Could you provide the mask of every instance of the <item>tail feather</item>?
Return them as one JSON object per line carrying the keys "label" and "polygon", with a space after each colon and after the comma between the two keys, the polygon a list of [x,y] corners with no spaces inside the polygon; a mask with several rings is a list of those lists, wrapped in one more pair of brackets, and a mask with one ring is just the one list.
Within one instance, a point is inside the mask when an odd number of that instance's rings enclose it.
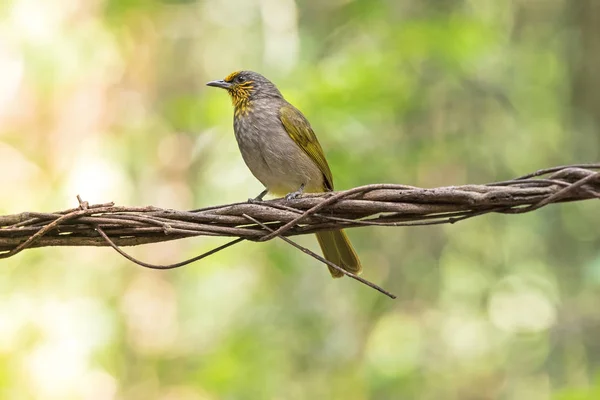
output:
{"label": "tail feather", "polygon": [[[349,272],[356,274],[361,274],[362,268],[360,261],[347,236],[342,230],[337,231],[332,231],[320,232],[316,234],[320,246],[324,256],[327,260],[339,266]],[[328,267],[332,277],[336,278],[343,277],[343,273],[331,267]]]}

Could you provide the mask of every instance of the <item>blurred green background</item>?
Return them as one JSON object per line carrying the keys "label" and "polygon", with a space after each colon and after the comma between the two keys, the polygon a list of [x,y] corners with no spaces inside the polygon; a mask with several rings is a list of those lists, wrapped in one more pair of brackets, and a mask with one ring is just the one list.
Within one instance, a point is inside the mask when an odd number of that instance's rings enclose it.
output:
{"label": "blurred green background", "polygon": [[[0,214],[60,210],[76,206],[76,194],[89,201],[188,209],[243,200],[263,190],[244,165],[232,132],[232,109],[226,93],[203,86],[238,69],[263,72],[309,118],[327,154],[338,190],[381,181],[429,187],[504,180],[553,165],[598,161],[600,153],[600,2],[589,0],[454,0],[436,1],[384,0],[168,0],[3,0],[0,11]],[[400,296],[395,302],[349,279],[332,280],[324,266],[281,242],[243,243],[196,264],[164,273],[136,267],[107,248],[50,248],[29,250],[0,264],[0,399],[109,399],[206,400],[235,399],[600,399],[600,214],[597,201],[546,207],[527,216],[488,215],[449,226],[351,229],[349,233],[365,267],[364,276]],[[133,255],[153,263],[177,262],[225,242],[217,238],[198,238],[131,249]],[[298,238],[301,244],[318,249],[314,236]]]}

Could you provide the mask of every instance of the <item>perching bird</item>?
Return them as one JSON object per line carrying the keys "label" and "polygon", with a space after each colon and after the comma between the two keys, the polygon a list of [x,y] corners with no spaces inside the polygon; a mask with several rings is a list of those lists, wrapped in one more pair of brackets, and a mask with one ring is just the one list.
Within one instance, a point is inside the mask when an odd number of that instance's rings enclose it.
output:
{"label": "perching bird", "polygon": [[[234,131],[243,159],[254,176],[264,185],[266,189],[255,199],[260,200],[268,193],[276,195],[285,195],[289,199],[300,196],[304,192],[324,192],[333,190],[333,178],[323,151],[309,123],[302,113],[284,99],[281,93],[273,83],[258,73],[250,71],[239,71],[230,74],[225,79],[208,82],[208,86],[226,89],[231,97],[234,108]],[[341,230],[316,233],[317,238],[325,258],[348,271],[357,274],[361,272],[361,263],[346,234]],[[330,273],[334,277],[344,276],[341,272],[329,266]]]}

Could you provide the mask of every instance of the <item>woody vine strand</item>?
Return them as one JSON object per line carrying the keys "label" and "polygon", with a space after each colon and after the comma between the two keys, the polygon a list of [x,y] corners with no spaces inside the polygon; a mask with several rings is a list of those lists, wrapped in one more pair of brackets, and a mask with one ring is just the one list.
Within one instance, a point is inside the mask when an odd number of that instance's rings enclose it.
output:
{"label": "woody vine strand", "polygon": [[[24,212],[17,214],[0,216],[0,259],[11,257],[28,248],[55,246],[110,246],[132,261],[147,267],[165,269],[178,267],[205,257],[243,240],[264,241],[326,230],[366,226],[408,226],[452,223],[489,213],[517,214],[530,212],[553,203],[600,199],[600,163],[562,166],[545,169],[510,180],[480,185],[449,186],[429,189],[397,184],[373,184],[333,193],[306,195],[298,199],[243,202],[209,207],[188,211],[182,211],[152,207],[123,207],[110,203],[90,205],[79,199],[79,207],[57,212]],[[175,240],[194,236],[222,236],[236,239],[206,254],[184,262],[165,266],[157,266],[136,260],[126,254],[120,247]]]}

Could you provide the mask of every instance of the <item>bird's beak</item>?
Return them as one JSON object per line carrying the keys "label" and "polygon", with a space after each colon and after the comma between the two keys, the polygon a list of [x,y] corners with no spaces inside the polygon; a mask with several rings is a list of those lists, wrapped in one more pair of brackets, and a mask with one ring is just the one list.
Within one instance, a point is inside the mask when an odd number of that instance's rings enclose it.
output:
{"label": "bird's beak", "polygon": [[230,88],[232,86],[231,83],[227,82],[223,80],[216,80],[206,83],[207,87],[208,86],[216,87],[226,89]]}

